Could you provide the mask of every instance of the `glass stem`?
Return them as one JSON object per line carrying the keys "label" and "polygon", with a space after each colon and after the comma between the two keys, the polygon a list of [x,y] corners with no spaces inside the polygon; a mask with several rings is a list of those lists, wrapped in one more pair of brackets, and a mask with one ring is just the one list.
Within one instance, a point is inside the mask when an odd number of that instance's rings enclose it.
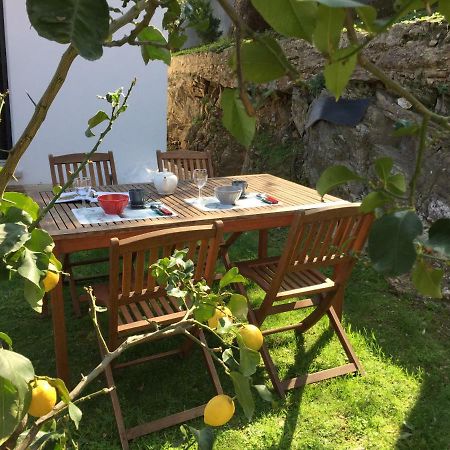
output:
{"label": "glass stem", "polygon": [[198,200],[200,204],[201,202],[201,197],[202,199],[201,194],[201,188],[199,188],[199,193]]}

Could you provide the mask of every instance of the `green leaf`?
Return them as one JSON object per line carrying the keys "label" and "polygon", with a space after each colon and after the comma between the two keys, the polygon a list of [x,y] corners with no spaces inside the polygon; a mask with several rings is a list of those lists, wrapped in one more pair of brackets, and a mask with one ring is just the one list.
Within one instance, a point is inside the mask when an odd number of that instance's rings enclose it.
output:
{"label": "green leaf", "polygon": [[354,172],[349,169],[345,166],[341,165],[335,165],[327,168],[321,175],[316,185],[316,190],[322,197],[334,188],[340,185],[347,183],[351,181],[361,181],[364,179],[358,175]]}
{"label": "green leaf", "polygon": [[31,233],[31,237],[25,244],[26,248],[34,252],[41,252],[50,253],[53,251],[54,245],[53,239],[51,237],[45,230],[41,229],[34,229]]}
{"label": "green leaf", "polygon": [[249,421],[252,419],[254,413],[255,407],[254,400],[251,392],[250,385],[250,379],[238,372],[232,371],[230,374],[233,384],[236,396],[240,404],[243,409],[245,415]]}
{"label": "green leaf", "polygon": [[219,288],[222,289],[227,286],[233,283],[241,283],[245,282],[245,278],[241,275],[240,276],[239,271],[237,267],[232,267],[231,269],[226,272],[220,280],[219,283]]}
{"label": "green leaf", "polygon": [[412,280],[414,285],[419,292],[424,295],[434,298],[442,298],[441,285],[444,272],[440,269],[435,269],[427,265],[422,259],[417,260],[415,267],[412,274]]}
{"label": "green leaf", "polygon": [[175,51],[181,48],[186,41],[187,39],[187,35],[183,33],[182,33],[177,30],[178,31],[173,31],[169,33],[168,40],[168,46],[170,49]]}
{"label": "green leaf", "polygon": [[53,264],[57,271],[61,271],[62,269],[62,264],[56,257],[53,253],[52,253],[49,258],[49,264]]}
{"label": "green leaf", "polygon": [[24,286],[24,296],[27,301],[30,305],[32,309],[39,313],[42,311],[42,302],[45,292],[43,288],[37,285],[26,278],[23,278]]}
{"label": "green leaf", "polygon": [[240,352],[240,367],[239,371],[245,376],[250,376],[254,374],[260,362],[260,356],[259,352],[253,350],[246,347],[239,335],[237,335],[237,339],[239,344]]}
{"label": "green leaf", "polygon": [[[42,449],[48,450],[52,449],[53,450],[66,450],[66,447],[61,447],[59,444],[62,439],[66,439],[64,434],[53,431],[48,432],[44,432],[40,431],[37,435],[35,440],[29,448],[29,450],[44,450]],[[53,443],[53,446],[48,446],[47,443]]]}
{"label": "green leaf", "polygon": [[34,284],[39,287],[42,273],[37,266],[37,257],[35,253],[25,248],[22,256],[22,260],[21,264],[17,270],[18,274],[22,277],[25,278]]}
{"label": "green leaf", "polygon": [[23,224],[19,223],[7,223],[3,224],[0,224],[0,257],[4,259],[5,256],[20,249],[29,238],[30,236],[27,231],[27,227]]}
{"label": "green leaf", "polygon": [[199,430],[192,427],[188,425],[188,428],[194,437],[198,445],[198,450],[212,450],[215,440],[215,436],[213,430],[209,427],[205,427]]}
{"label": "green leaf", "polygon": [[392,200],[389,196],[382,192],[374,191],[365,196],[361,204],[360,209],[363,213],[367,213],[371,212],[380,207],[384,205],[391,200]]}
{"label": "green leaf", "polygon": [[93,128],[100,124],[101,123],[110,119],[107,113],[101,110],[99,110],[95,115],[88,120],[88,124],[89,128]]}
{"label": "green leaf", "polygon": [[160,31],[156,28],[152,26],[148,26],[141,31],[138,36],[140,41],[153,42],[159,46],[154,46],[150,44],[146,45],[141,45],[141,53],[146,66],[150,60],[160,60],[170,66],[171,60],[171,55],[170,51],[166,48],[160,47],[159,45],[167,45],[167,41]]}
{"label": "green leaf", "polygon": [[366,6],[362,7],[357,7],[357,13],[362,23],[362,27],[369,32],[377,32],[379,29],[376,22],[377,15],[377,11],[374,7],[370,6]]}
{"label": "green leaf", "polygon": [[315,26],[315,20],[317,12],[317,6],[315,2],[299,0],[250,0],[255,8],[269,25],[276,31],[288,37],[296,37],[312,41],[312,36]]}
{"label": "green leaf", "polygon": [[91,130],[95,127],[101,123],[105,121],[109,121],[110,119],[109,117],[104,111],[100,110],[92,117],[88,120],[88,128],[85,133],[86,137],[90,137],[94,136],[94,134]]}
{"label": "green leaf", "polygon": [[1,342],[0,343],[0,349],[3,345],[3,343],[5,343],[11,351],[12,349],[12,339],[6,333],[2,332],[0,332],[0,340],[4,342]]}
{"label": "green leaf", "polygon": [[[345,56],[354,51],[354,46],[337,50],[333,55],[333,60],[340,59],[339,61],[333,62],[326,64],[324,71],[324,74],[326,86],[329,91],[334,94],[337,101],[347,85],[356,66],[357,58],[357,52],[347,57]],[[346,58],[341,60],[340,58]]]}
{"label": "green leaf", "polygon": [[233,315],[239,319],[244,320],[246,319],[248,311],[248,305],[246,297],[240,294],[233,294],[230,298],[227,306],[231,311]]}
{"label": "green leaf", "polygon": [[266,385],[262,384],[264,385],[253,385],[253,388],[257,391],[259,395],[264,401],[271,402],[273,401],[273,397],[272,392],[268,389]]}
{"label": "green leaf", "polygon": [[448,0],[440,0],[439,3],[439,12],[445,17],[446,21],[450,23],[450,1]]}
{"label": "green leaf", "polygon": [[5,212],[9,207],[14,206],[27,212],[31,216],[33,220],[36,220],[39,214],[40,209],[38,204],[30,197],[25,194],[16,192],[4,192],[3,198],[7,202],[0,201],[0,211]]}
{"label": "green leaf", "polygon": [[193,315],[194,313],[194,318],[199,322],[205,322],[213,316],[215,311],[215,307],[216,306],[203,303],[198,303],[198,304],[194,310]]}
{"label": "green leaf", "polygon": [[25,211],[14,206],[10,206],[0,219],[0,223],[22,223],[28,226],[34,221],[29,214]]}
{"label": "green leaf", "polygon": [[74,423],[77,430],[79,428],[79,424],[81,420],[82,416],[82,412],[74,403],[70,402],[68,405],[69,416]]}
{"label": "green leaf", "polygon": [[99,59],[103,53],[103,44],[109,34],[109,8],[106,0],[27,0],[27,12],[31,23],[41,37],[63,44],[72,43],[81,56],[89,60]]}
{"label": "green leaf", "polygon": [[416,252],[413,240],[422,233],[422,224],[419,218],[415,212],[408,210],[404,210],[384,215],[376,220],[373,225],[369,236],[368,247],[369,255],[376,270],[391,276],[396,276],[410,271],[413,266],[416,259]]}
{"label": "green leaf", "polygon": [[375,169],[376,173],[381,181],[386,185],[389,176],[392,170],[393,166],[393,162],[392,158],[388,157],[380,157],[382,158],[378,158],[375,162]]}
{"label": "green leaf", "polygon": [[9,436],[12,434],[23,418],[24,414],[17,388],[7,379],[0,377],[0,448],[4,442],[8,440]]}
{"label": "green leaf", "polygon": [[219,319],[218,324],[216,331],[219,335],[228,333],[228,332],[233,325],[233,322],[227,317],[223,317]]}
{"label": "green leaf", "polygon": [[[264,41],[264,44],[255,40],[251,41],[247,40],[241,43],[241,59],[243,75],[246,80],[257,83],[265,83],[279,78],[284,75],[286,71],[283,65],[278,58],[282,58],[286,64],[289,64],[281,48],[275,39],[269,36],[261,36],[260,39]],[[233,54],[232,67],[236,70],[236,63],[235,54]]]}
{"label": "green leaf", "polygon": [[70,404],[71,401],[69,392],[63,380],[58,378],[56,378],[44,377],[47,382],[56,389],[62,401],[66,404]]}
{"label": "green leaf", "polygon": [[232,350],[229,348],[222,353],[222,359],[225,364],[232,370],[237,371],[239,370],[239,365],[235,358],[234,357]]}
{"label": "green leaf", "polygon": [[407,186],[406,184],[406,180],[403,174],[399,173],[398,173],[388,177],[387,181],[386,188],[387,191],[396,195],[401,195],[405,193],[406,191]]}
{"label": "green leaf", "polygon": [[236,139],[240,143],[246,147],[249,146],[254,136],[256,128],[256,118],[248,115],[241,100],[237,89],[227,89],[222,92],[221,101],[221,105],[223,112],[222,122],[224,126]]}
{"label": "green leaf", "polygon": [[450,218],[443,218],[439,219],[433,223],[429,230],[429,238],[425,245],[432,247],[436,251],[450,258]]}
{"label": "green leaf", "polygon": [[35,375],[33,367],[30,361],[22,355],[9,350],[0,348],[0,444],[6,440],[27,412],[31,399],[31,389],[29,383],[34,379]]}
{"label": "green leaf", "polygon": [[316,22],[316,24],[313,35],[313,43],[319,51],[326,55],[332,55],[338,49],[345,16],[345,10],[340,8],[333,8],[323,5],[319,5]]}

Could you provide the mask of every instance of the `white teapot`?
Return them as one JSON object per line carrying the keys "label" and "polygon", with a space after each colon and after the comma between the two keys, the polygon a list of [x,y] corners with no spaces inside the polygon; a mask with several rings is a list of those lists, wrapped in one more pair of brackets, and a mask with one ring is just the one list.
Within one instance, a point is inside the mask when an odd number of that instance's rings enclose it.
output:
{"label": "white teapot", "polygon": [[162,172],[157,172],[154,174],[153,181],[155,187],[158,193],[164,195],[173,194],[177,186],[178,180],[177,176],[173,173],[166,170]]}

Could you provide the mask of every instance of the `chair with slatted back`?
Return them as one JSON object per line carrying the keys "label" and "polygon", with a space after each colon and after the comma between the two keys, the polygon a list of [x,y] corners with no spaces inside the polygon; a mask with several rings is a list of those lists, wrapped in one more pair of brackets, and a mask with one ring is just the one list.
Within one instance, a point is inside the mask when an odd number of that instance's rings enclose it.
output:
{"label": "chair with slatted back", "polygon": [[206,169],[209,177],[214,177],[214,173],[213,169],[211,156],[209,152],[191,151],[186,150],[162,152],[157,150],[157,155],[158,171],[168,170],[176,174],[179,180],[192,180],[192,174],[195,169]]}
{"label": "chair with slatted back", "polygon": [[[90,161],[81,171],[79,176],[87,176],[91,178],[91,183],[93,187],[118,184],[113,153],[110,151],[106,153],[97,153],[91,156]],[[74,153],[56,156],[49,154],[49,161],[52,183],[54,185],[64,185],[67,181],[69,177],[80,165],[85,160],[85,153]],[[80,316],[80,308],[79,297],[77,291],[77,282],[98,277],[100,275],[80,276],[74,276],[73,268],[91,264],[96,264],[108,261],[108,258],[91,258],[75,261],[71,261],[70,255],[64,256],[64,271],[69,274],[68,280],[72,299],[73,309],[76,316]]]}
{"label": "chair with slatted back", "polygon": [[[157,285],[148,267],[160,258],[172,255],[174,250],[189,249],[187,257],[195,263],[194,280],[205,279],[210,286],[213,280],[219,248],[222,237],[222,222],[218,221],[211,225],[184,227],[155,231],[135,237],[120,240],[116,238],[111,239],[109,285],[94,286],[94,293],[98,303],[107,305],[109,318],[109,333],[108,346],[111,351],[115,349],[125,337],[155,330],[155,325],[164,326],[174,324],[183,318],[186,311],[177,299],[168,297],[164,289]],[[128,449],[128,441],[146,434],[184,422],[203,415],[205,404],[128,429],[125,427],[117,393],[115,388],[110,393],[123,449]],[[179,354],[186,355],[186,343],[179,348],[115,365],[113,369],[124,368],[131,365]],[[220,395],[223,391],[210,353],[202,348],[207,368],[215,389]],[[114,386],[113,371],[110,366],[106,372],[108,387]],[[202,329],[191,329],[204,344],[206,342]]]}
{"label": "chair with slatted back", "polygon": [[[90,177],[92,186],[118,185],[113,152],[110,151],[106,153],[97,153],[91,156],[90,161],[81,171],[81,176]],[[79,167],[84,160],[86,155],[83,153],[74,153],[56,156],[49,154],[49,160],[51,176],[53,185],[64,185],[71,173]]]}
{"label": "chair with slatted back", "polygon": [[[291,321],[282,327],[262,329],[263,336],[293,330],[303,334],[316,324],[326,314],[349,360],[347,364],[318,372],[310,373],[290,379],[280,380],[277,369],[265,343],[260,351],[275,390],[282,397],[286,391],[303,385],[354,372],[363,373],[363,369],[346,335],[334,306],[338,306],[343,298],[344,291],[357,256],[364,246],[373,218],[372,214],[361,214],[358,203],[343,206],[298,213],[292,222],[282,256],[237,263],[240,273],[258,284],[265,292],[264,300],[258,308],[251,309],[249,313],[249,321],[259,327],[263,325],[266,317],[305,308],[314,307],[313,311],[300,322]],[[328,276],[323,272],[327,270],[333,274]]]}

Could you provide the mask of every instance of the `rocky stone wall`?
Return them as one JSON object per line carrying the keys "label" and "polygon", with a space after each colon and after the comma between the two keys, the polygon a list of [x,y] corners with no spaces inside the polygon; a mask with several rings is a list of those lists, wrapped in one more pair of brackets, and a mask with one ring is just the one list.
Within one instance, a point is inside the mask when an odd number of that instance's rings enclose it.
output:
{"label": "rocky stone wall", "polygon": [[[242,173],[269,172],[314,186],[321,172],[331,164],[344,164],[364,175],[368,174],[372,163],[377,157],[386,155],[393,157],[397,169],[405,171],[408,176],[412,174],[416,154],[417,140],[411,137],[396,138],[392,136],[394,125],[399,119],[420,120],[418,116],[407,108],[402,100],[387,91],[381,83],[363,69],[357,69],[344,95],[348,98],[369,98],[370,104],[364,118],[356,127],[340,126],[321,121],[308,128],[304,127],[311,102],[320,95],[325,95],[322,73],[324,60],[307,42],[287,38],[282,44],[290,60],[298,69],[306,82],[303,87],[295,87],[286,78],[250,90],[258,107],[258,132],[248,153],[222,128],[219,104],[222,88],[235,86],[235,79],[228,66],[229,50],[218,53],[191,54],[174,58],[169,72],[168,149],[180,149],[208,150],[212,152],[216,169],[220,175],[230,175]],[[427,106],[440,113],[450,114],[450,33],[447,23],[418,21],[413,23],[395,25],[391,32],[376,39],[366,48],[366,55],[389,74],[419,97]],[[420,186],[420,210],[425,217],[432,219],[450,214],[449,199],[450,137],[432,126]],[[340,189],[339,194],[352,199],[359,199],[364,192],[356,185]]]}

